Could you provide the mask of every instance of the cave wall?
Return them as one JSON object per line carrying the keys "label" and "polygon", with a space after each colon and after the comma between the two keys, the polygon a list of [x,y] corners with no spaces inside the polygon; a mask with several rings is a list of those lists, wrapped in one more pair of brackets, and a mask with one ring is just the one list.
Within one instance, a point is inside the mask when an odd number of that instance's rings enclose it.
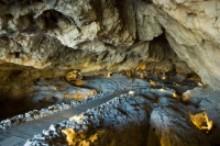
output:
{"label": "cave wall", "polygon": [[[170,70],[173,62],[178,62],[175,55],[171,49],[171,53],[161,53],[160,50],[166,50],[170,52],[169,46],[161,46],[159,51],[152,51],[156,53],[151,53],[149,49],[150,43],[154,38],[159,36],[164,32],[153,14],[155,10],[153,6],[148,3],[150,2],[127,0],[120,1],[112,0],[65,0],[63,1],[49,0],[14,1],[16,0],[7,1],[1,0],[0,7],[2,11],[0,15],[0,59],[2,64],[7,63],[12,63],[20,65],[29,66],[40,69],[52,67],[65,69],[72,68],[79,69],[83,71],[109,70],[114,71],[119,71],[134,68],[140,63],[153,61],[158,62],[165,59],[169,63],[164,63],[164,70]],[[170,63],[170,58],[174,58]]]}
{"label": "cave wall", "polygon": [[[0,64],[11,63],[26,66],[30,66],[39,69],[51,68],[68,69],[72,68],[79,69],[83,72],[102,70],[118,71],[135,68],[141,63],[160,63],[159,65],[163,71],[170,71],[174,65],[187,72],[191,72],[187,65],[201,77],[204,83],[209,84],[212,88],[219,89],[220,63],[218,59],[219,50],[219,27],[218,16],[220,4],[217,0],[152,0],[122,0],[120,1],[114,0],[22,0],[18,1],[14,0],[0,0]],[[167,39],[170,44],[163,44]],[[166,36],[161,42],[161,36]]]}
{"label": "cave wall", "polygon": [[159,0],[153,0],[154,3],[157,9],[157,19],[161,25],[165,28],[167,38],[171,46],[182,60],[184,60],[203,80],[203,82],[209,85],[214,89],[219,89],[220,87],[219,80],[220,82],[220,62],[219,58],[220,50],[219,43],[220,45],[220,1],[216,0]]}

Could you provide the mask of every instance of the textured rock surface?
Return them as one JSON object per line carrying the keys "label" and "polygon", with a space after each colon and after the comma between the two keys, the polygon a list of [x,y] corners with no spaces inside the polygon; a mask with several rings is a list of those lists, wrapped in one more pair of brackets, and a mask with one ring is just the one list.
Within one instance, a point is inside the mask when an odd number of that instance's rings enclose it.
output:
{"label": "textured rock surface", "polygon": [[[117,8],[117,3],[113,1],[94,1],[88,0],[78,1],[68,0],[62,1],[48,0],[44,1],[38,0],[36,1],[21,1],[17,2],[13,1],[3,3],[1,8],[6,9],[1,15],[1,54],[0,58],[4,61],[23,65],[32,66],[38,68],[43,68],[52,65],[57,65],[65,67],[69,65],[73,67],[82,66],[89,62],[90,64],[95,63],[99,66],[101,65],[100,60],[105,59],[112,64],[116,64],[122,62],[126,55],[121,54],[120,51],[115,50],[115,46],[123,47],[124,46],[130,46],[133,42],[135,38],[134,33],[129,31],[129,28],[135,28],[135,26],[124,26],[131,23],[123,22],[120,15],[127,15],[126,11],[121,14]],[[77,49],[79,45],[82,49]]]}
{"label": "textured rock surface", "polygon": [[220,85],[219,83],[220,79],[220,67],[219,69],[220,62],[219,58],[220,50],[219,46],[220,42],[220,31],[219,27],[220,21],[219,17],[220,11],[220,2],[217,0],[162,0],[153,0],[154,4],[158,7],[157,19],[164,28],[165,28],[169,42],[172,47],[181,59],[188,63],[188,64],[195,72],[199,74],[205,83],[210,85],[213,89],[219,89]]}
{"label": "textured rock surface", "polygon": [[[0,122],[0,129],[6,129],[0,136],[0,145],[12,145],[16,143],[23,143],[28,138],[34,137],[28,141],[25,145],[68,145],[66,139],[68,136],[61,132],[66,129],[68,131],[76,137],[71,139],[72,145],[79,145],[85,142],[89,145],[127,145],[134,146],[139,145],[160,146],[167,146],[171,145],[178,146],[198,146],[202,145],[207,146],[212,142],[217,141],[213,144],[218,144],[219,141],[212,132],[220,133],[218,129],[212,129],[210,134],[200,131],[192,125],[189,119],[189,112],[195,112],[204,107],[196,101],[195,102],[187,101],[182,102],[182,97],[180,92],[179,95],[177,91],[174,87],[184,88],[186,81],[188,86],[184,90],[192,88],[189,83],[190,79],[181,79],[179,82],[174,80],[179,77],[170,78],[158,81],[150,81],[149,84],[146,80],[136,79],[131,79],[121,75],[113,75],[112,77],[106,78],[102,77],[92,78],[85,80],[87,88],[94,88],[101,93],[79,103],[73,102],[70,104],[65,104],[54,106],[44,109],[38,111],[34,110],[23,115],[22,114],[7,120]],[[51,85],[54,81],[47,80],[46,83],[39,82],[46,93],[54,93],[54,98],[61,87],[55,87],[59,90],[50,89]],[[72,86],[67,86],[62,82],[65,86],[60,90],[60,94]],[[51,123],[55,123],[47,130],[42,130],[48,127]],[[217,128],[218,114],[217,119],[213,119]],[[215,105],[211,102],[207,102],[208,106]],[[207,109],[211,115],[213,109]],[[77,88],[77,90],[86,90],[83,88]],[[209,136],[214,138],[209,140]],[[198,96],[198,100],[202,99]],[[19,137],[21,139],[15,139]]]}
{"label": "textured rock surface", "polygon": [[163,32],[154,14],[155,8],[147,2],[128,0],[119,1],[113,0],[66,0],[62,1],[50,0],[15,1],[2,1],[0,8],[5,11],[0,14],[0,58],[2,63],[13,63],[42,69],[47,67],[68,68],[73,68],[85,71],[108,70],[117,71],[134,68],[140,63],[150,61],[156,62],[164,60],[164,71],[171,70],[173,62],[180,62],[175,56],[168,58],[171,53],[165,53],[169,48],[169,46],[161,47],[163,51],[161,49],[153,48],[150,42],[156,37],[160,36]]}
{"label": "textured rock surface", "polygon": [[192,101],[198,104],[199,102],[199,106],[201,110],[207,111],[207,112],[210,116],[210,117],[214,122],[215,120],[214,126],[215,126],[214,130],[213,130],[211,135],[209,136],[213,143],[216,143],[216,145],[219,145],[220,143],[218,140],[218,139],[220,136],[220,131],[219,133],[220,125],[220,117],[219,112],[220,114],[220,108],[219,91],[214,91],[210,89],[205,89],[205,90],[200,88],[196,88],[188,92],[191,94],[192,98]]}
{"label": "textured rock surface", "polygon": [[132,72],[137,72],[137,70],[146,70],[154,73],[158,71],[161,73],[172,71],[187,74],[192,72],[185,63],[177,58],[177,56],[169,45],[164,34],[161,25],[157,19],[157,9],[150,3],[146,1],[122,0],[123,1],[109,0],[29,0],[31,1],[23,0],[19,1],[13,0],[8,1],[0,0],[0,8],[2,11],[0,14],[0,75],[1,79],[0,83],[1,97],[17,99],[28,96],[32,93],[35,82],[43,78],[63,77],[68,70],[75,69],[79,70],[84,73],[97,73],[97,71],[106,72],[117,72],[127,70],[135,70]]}
{"label": "textured rock surface", "polygon": [[[39,100],[71,98],[78,99],[73,92],[69,90],[70,86],[66,84],[65,88],[60,89],[60,83],[51,82],[52,86],[41,82],[53,78],[66,82],[65,74],[70,70],[75,69],[82,73],[89,74],[88,78],[94,73],[102,72],[106,73],[125,71],[137,72],[141,70],[145,72],[150,70],[154,74],[157,69],[164,75],[163,80],[165,84],[156,85],[155,81],[150,81],[151,85],[156,87],[172,87],[176,92],[169,93],[169,98],[162,94],[154,94],[148,96],[142,95],[135,95],[135,91],[129,91],[128,97],[121,96],[99,106],[69,120],[62,122],[56,127],[52,127],[28,141],[26,145],[50,144],[50,142],[65,143],[66,138],[59,126],[63,128],[69,128],[75,131],[80,130],[85,133],[75,133],[83,144],[88,144],[83,134],[88,134],[90,141],[95,140],[99,145],[103,145],[103,141],[108,141],[117,126],[125,126],[125,131],[119,132],[113,138],[112,145],[127,145],[120,143],[121,135],[127,139],[136,135],[134,142],[129,145],[138,145],[162,146],[170,145],[179,146],[219,144],[219,114],[218,93],[211,90],[206,91],[193,91],[192,102],[188,99],[184,99],[181,95],[186,88],[181,84],[166,78],[166,74],[182,81],[191,76],[191,71],[185,63],[202,78],[203,82],[207,84],[214,89],[220,89],[220,62],[218,58],[220,51],[219,15],[220,1],[214,0],[95,0],[0,0],[0,86],[1,94],[5,99],[9,97],[16,98],[27,96],[35,97]],[[203,133],[190,123],[188,115],[191,110],[207,111],[214,123],[214,128],[209,135]],[[134,81],[120,82],[113,88],[101,88],[100,91],[115,91],[118,86],[128,88]],[[3,127],[10,126],[26,117],[19,116],[2,122]],[[145,131],[136,125],[130,128],[130,123],[144,123]],[[101,129],[97,133],[100,138],[97,142],[96,129],[88,129],[95,126]],[[97,93],[92,92],[82,96],[86,98]],[[177,76],[178,72],[188,74],[185,76]],[[80,116],[87,117],[78,123]],[[94,82],[86,87],[93,88]],[[104,130],[109,127],[114,129],[109,131]],[[131,129],[137,133],[129,133]],[[162,88],[158,93],[165,92]],[[145,138],[140,140],[139,136]]]}
{"label": "textured rock surface", "polygon": [[[184,105],[178,103],[171,99],[160,97],[158,98],[159,102],[152,104],[152,101],[142,97],[143,96],[147,97],[149,93],[143,92],[142,95],[125,95],[118,97],[116,97],[110,101],[95,108],[87,110],[87,111],[79,115],[74,116],[67,120],[55,125],[51,125],[48,130],[44,130],[41,134],[36,135],[31,139],[27,141],[25,145],[68,145],[79,146],[85,144],[89,146],[98,146],[103,145],[110,146],[123,145],[134,146],[138,145],[143,146],[200,146],[200,145],[209,146],[208,138],[205,134],[200,132],[193,128],[189,122],[186,110],[188,108]],[[177,107],[181,107],[177,112]]]}
{"label": "textured rock surface", "polygon": [[[172,49],[177,53],[178,57],[185,62],[202,78],[204,83],[209,84],[212,88],[219,89],[219,85],[220,71],[219,67],[220,62],[218,58],[219,52],[220,35],[219,30],[219,11],[220,3],[216,0],[202,0],[198,1],[190,0],[161,0],[144,1],[124,0],[120,1],[112,0],[66,0],[62,1],[50,0],[45,0],[17,1],[13,0],[9,1],[2,0],[0,6],[1,10],[0,19],[0,57],[1,63],[12,63],[39,68],[53,67],[60,68],[72,68],[79,69],[86,72],[91,71],[104,70],[119,71],[134,68],[140,63],[155,62],[163,62],[163,71],[171,70],[172,66],[180,61],[176,57],[171,55]],[[166,33],[166,37],[169,43],[172,48],[168,51],[169,46],[164,47],[163,43],[157,42],[160,47],[156,47],[151,43],[163,33]],[[181,68],[188,68],[181,65],[175,65]]]}

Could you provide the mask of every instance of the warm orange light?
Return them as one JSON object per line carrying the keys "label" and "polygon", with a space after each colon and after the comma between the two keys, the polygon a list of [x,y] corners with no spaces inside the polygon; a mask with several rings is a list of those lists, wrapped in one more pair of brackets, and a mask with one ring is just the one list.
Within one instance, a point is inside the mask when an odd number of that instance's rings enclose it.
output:
{"label": "warm orange light", "polygon": [[78,79],[71,82],[76,86],[82,86],[86,85],[86,81],[85,81]]}
{"label": "warm orange light", "polygon": [[76,137],[76,132],[71,128],[66,128],[68,129],[63,129],[62,132],[64,135],[65,133],[66,139],[68,146],[70,146],[74,145],[74,140]]}
{"label": "warm orange light", "polygon": [[79,101],[85,100],[89,98],[90,96],[94,96],[97,95],[97,91],[95,90],[91,90],[89,91],[78,91],[74,93],[64,93],[64,98],[67,99],[71,99]]}
{"label": "warm orange light", "polygon": [[199,130],[206,131],[208,133],[213,127],[213,121],[209,119],[209,118],[206,112],[200,112],[202,113],[191,114],[190,112],[190,117],[191,121],[195,127],[199,129]]}
{"label": "warm orange light", "polygon": [[136,70],[145,70],[146,69],[146,65],[144,63],[141,63],[137,66]]}
{"label": "warm orange light", "polygon": [[75,70],[72,70],[68,72],[67,73],[65,77],[67,81],[72,81],[78,79],[79,79],[80,75],[79,71]]}

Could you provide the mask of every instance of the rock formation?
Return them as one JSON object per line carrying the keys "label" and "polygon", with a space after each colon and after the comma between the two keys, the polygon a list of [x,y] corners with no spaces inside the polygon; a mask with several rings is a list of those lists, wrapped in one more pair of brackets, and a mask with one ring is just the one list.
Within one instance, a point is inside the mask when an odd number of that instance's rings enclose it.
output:
{"label": "rock formation", "polygon": [[157,0],[153,1],[157,8],[157,19],[166,31],[166,35],[170,45],[175,51],[178,55],[178,57],[185,61],[203,80],[207,84],[208,84],[215,89],[220,89],[219,81],[220,73],[219,75],[220,67],[219,69],[220,62],[218,58],[220,52],[219,43],[220,32],[219,25],[219,12],[220,2],[216,0],[179,0],[162,0],[164,1]]}
{"label": "rock formation", "polygon": [[[79,100],[74,102],[74,106],[85,102],[86,108],[80,112],[76,110],[75,118],[61,122],[63,130],[53,126],[43,131],[43,135],[39,135],[28,141],[27,145],[47,144],[54,140],[63,143],[61,145],[71,139],[69,145],[81,145],[74,142],[96,141],[98,145],[103,145],[116,132],[109,145],[126,145],[127,140],[120,143],[121,137],[135,137],[129,145],[172,146],[219,145],[219,131],[220,127],[219,106],[219,94],[216,90],[220,90],[220,61],[218,57],[220,53],[220,2],[216,0],[0,0],[0,103],[6,103],[23,98],[25,103],[27,99],[31,104],[39,103],[39,111],[37,110],[0,122],[0,129],[8,129],[13,125],[25,123],[45,117],[47,119],[48,115],[54,116],[57,120],[51,118],[51,122],[57,122],[73,114],[72,110],[64,111],[72,106],[68,102],[72,100]],[[120,93],[119,89],[133,88],[134,84],[137,80],[144,83],[147,96],[135,93],[137,89],[126,91],[126,95],[113,95],[109,101],[103,100],[109,96],[101,93],[110,92]],[[197,116],[198,121],[192,122],[190,118],[198,113],[204,113],[206,120],[212,122],[211,127]],[[110,78],[111,74],[123,73],[130,77],[137,76],[145,80],[125,78]],[[64,103],[42,109],[41,105],[44,100],[51,102],[47,104]],[[88,116],[85,120],[78,124],[75,123],[81,115]],[[203,89],[199,88],[189,92],[192,88],[199,86],[205,87],[204,84],[211,88]],[[113,126],[128,126],[118,132]],[[99,102],[91,100],[92,106],[89,101],[91,96],[95,96]],[[26,105],[19,101],[22,106],[21,111],[26,112]],[[129,121],[136,123],[134,128],[129,126]],[[59,115],[60,111],[68,114],[63,117]],[[198,80],[192,80],[196,75],[200,76]],[[95,84],[101,90],[93,90]],[[73,142],[73,136],[80,138]],[[114,129],[106,129],[110,124]],[[7,139],[7,135],[0,135],[1,142],[1,136]],[[96,129],[88,129],[93,126],[97,126]],[[102,77],[95,75],[104,75],[108,78]],[[20,113],[18,106],[15,111]],[[91,78],[96,78],[91,84]],[[164,95],[169,90],[169,96]],[[200,130],[206,128],[209,127],[207,131]],[[161,76],[151,77],[152,74]],[[53,114],[57,112],[58,118]],[[32,99],[38,99],[33,103]],[[84,130],[81,134],[78,130]],[[94,142],[89,142],[92,146]]]}
{"label": "rock formation", "polygon": [[171,64],[177,60],[169,45],[161,46],[150,51],[151,41],[155,38],[161,35],[163,31],[154,14],[156,10],[152,5],[147,2],[126,0],[120,2],[112,0],[100,0],[96,1],[92,0],[85,0],[81,1],[77,0],[67,0],[63,1],[47,0],[15,1],[2,1],[0,8],[5,11],[1,13],[0,18],[1,37],[0,38],[1,43],[0,58],[2,63],[12,63],[42,69],[47,67],[66,68],[73,68],[88,71],[106,70],[117,71],[134,68],[141,62],[145,63],[150,60],[166,60]]}
{"label": "rock formation", "polygon": [[[0,19],[0,56],[1,64],[10,63],[42,69],[54,67],[64,69],[79,69],[84,72],[103,70],[118,71],[135,68],[141,63],[163,62],[163,71],[171,70],[173,64],[181,69],[186,68],[181,61],[186,62],[192,70],[196,72],[202,79],[204,83],[215,89],[219,89],[219,62],[218,58],[219,50],[219,19],[218,21],[220,3],[216,0],[202,0],[198,1],[192,0],[162,0],[164,1],[156,0],[151,1],[149,0],[125,0],[121,1],[111,0],[31,0],[11,1],[1,0],[0,6],[1,10]],[[156,42],[156,46],[151,44],[157,37],[162,38],[162,42],[167,43]],[[174,55],[177,54],[179,59]],[[167,39],[170,45],[166,42]]]}

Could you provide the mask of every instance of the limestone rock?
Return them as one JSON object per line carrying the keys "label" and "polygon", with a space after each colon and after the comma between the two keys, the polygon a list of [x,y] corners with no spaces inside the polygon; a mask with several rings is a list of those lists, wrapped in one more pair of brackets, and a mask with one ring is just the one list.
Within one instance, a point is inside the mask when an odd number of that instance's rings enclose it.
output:
{"label": "limestone rock", "polygon": [[[0,15],[0,59],[2,64],[7,63],[12,63],[20,65],[29,66],[40,69],[53,67],[65,69],[79,69],[83,71],[90,71],[105,70],[118,71],[135,68],[141,62],[151,62],[148,57],[152,57],[149,52],[149,42],[163,33],[162,29],[156,18],[156,10],[154,6],[148,2],[139,0],[138,1],[130,0],[117,1],[115,0],[66,0],[62,1],[50,0],[34,0],[28,1],[24,0],[20,1],[10,0],[12,1],[2,1],[0,7],[2,11]],[[154,51],[163,56],[165,54],[155,48]],[[175,61],[171,62],[167,61],[170,67]]]}
{"label": "limestone rock", "polygon": [[136,13],[138,37],[140,40],[144,41],[148,40],[149,41],[153,40],[153,39],[163,33],[161,26],[157,20],[156,17],[156,10],[154,6],[148,3],[141,1],[142,2],[137,2],[136,6],[137,8],[137,13]]}
{"label": "limestone rock", "polygon": [[158,10],[157,18],[161,25],[165,28],[169,42],[171,46],[175,51],[181,59],[188,63],[189,66],[202,78],[205,83],[210,85],[213,89],[219,89],[220,85],[219,82],[220,76],[219,72],[220,72],[219,64],[220,66],[219,56],[220,50],[219,45],[220,41],[219,16],[219,12],[220,2],[216,0],[201,0],[197,1],[191,0],[173,0],[175,1],[167,0],[162,1],[158,0],[153,0],[154,4],[157,6]]}
{"label": "limestone rock", "polygon": [[198,146],[202,145],[207,146],[211,145],[206,141],[208,141],[206,136],[192,128],[188,123],[186,116],[186,115],[183,114],[183,112],[178,113],[175,109],[162,107],[157,107],[159,108],[154,109],[152,113],[151,112],[150,124],[151,126],[149,131],[148,144],[150,146],[166,146],[170,145],[175,146]]}
{"label": "limestone rock", "polygon": [[[134,68],[141,62],[149,62],[149,48],[148,44],[165,31],[167,39],[171,47],[177,54],[180,59],[185,62],[202,78],[204,83],[208,84],[215,89],[219,89],[220,70],[218,67],[220,63],[218,58],[220,38],[219,27],[219,12],[220,2],[216,0],[202,0],[198,1],[190,0],[151,0],[144,1],[124,0],[120,1],[112,0],[66,0],[62,1],[50,0],[45,0],[17,1],[13,0],[9,1],[2,0],[0,6],[1,10],[0,19],[0,57],[1,63],[11,63],[43,69],[48,67],[69,68],[81,69],[87,71],[108,70],[117,71]],[[163,57],[163,53],[155,47],[154,52],[160,52]],[[134,49],[138,47],[142,48],[137,51]],[[169,63],[179,62],[179,60]]]}
{"label": "limestone rock", "polygon": [[[135,38],[135,27],[136,29],[134,18],[126,12],[127,9],[122,9],[125,10],[119,13],[118,2],[109,0],[108,2],[101,0],[97,1],[87,0],[79,0],[75,1],[71,0],[60,1],[52,0],[40,1],[17,1],[3,2],[0,7],[5,11],[0,15],[1,49],[0,53],[1,55],[0,59],[7,62],[23,65],[32,66],[38,68],[44,68],[58,61],[55,61],[51,58],[62,58],[69,62],[67,54],[73,52],[71,56],[74,57],[78,55],[72,50],[79,50],[76,45],[87,42],[99,40],[107,44],[114,46],[128,46],[132,45]],[[133,22],[133,26],[127,26],[131,21]],[[128,18],[129,23],[125,22],[128,19],[123,19],[122,17]],[[128,7],[132,7],[132,4],[127,3]],[[132,8],[128,11],[135,13]]]}

